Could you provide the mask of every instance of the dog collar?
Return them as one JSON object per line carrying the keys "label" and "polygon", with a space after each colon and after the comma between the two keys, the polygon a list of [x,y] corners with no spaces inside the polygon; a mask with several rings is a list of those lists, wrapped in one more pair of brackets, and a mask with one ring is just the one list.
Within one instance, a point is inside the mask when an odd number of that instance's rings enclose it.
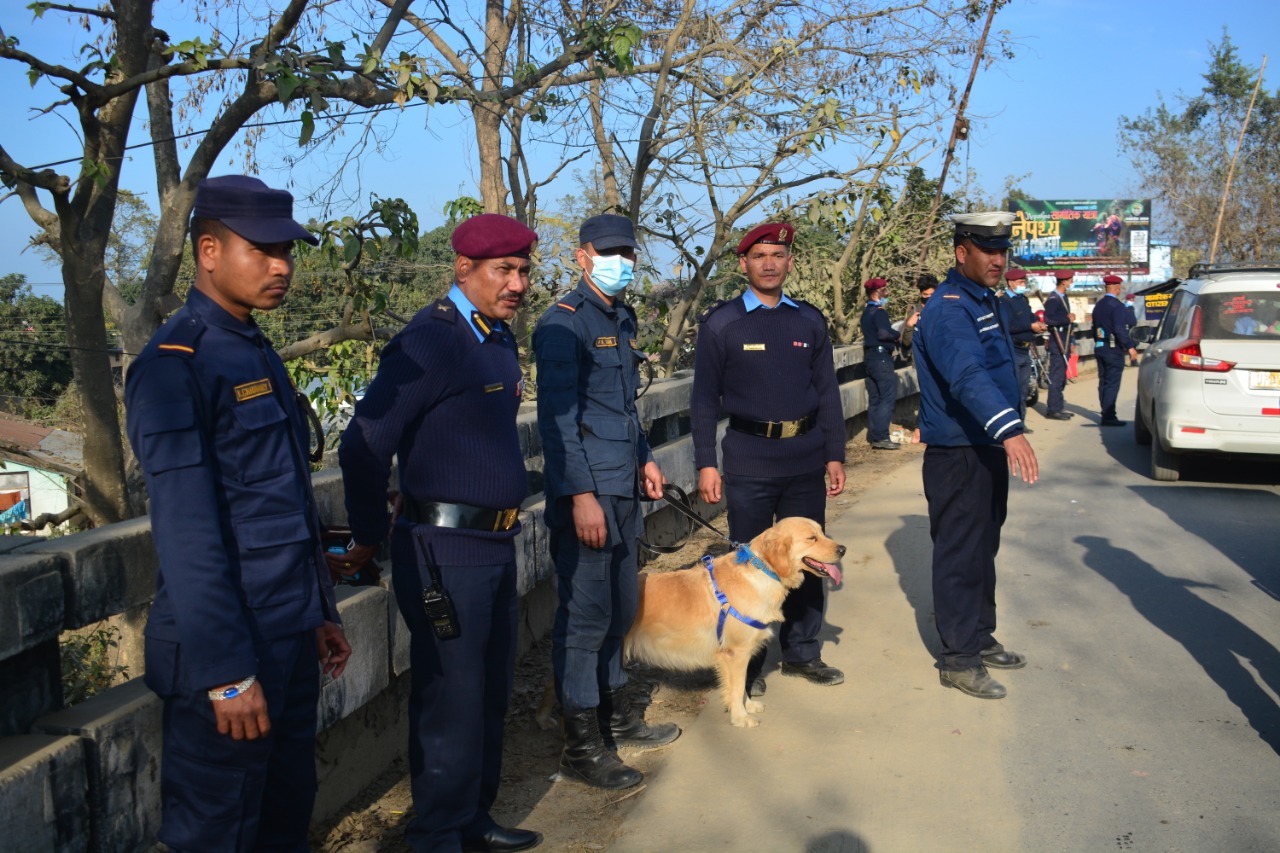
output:
{"label": "dog collar", "polygon": [[719,588],[715,579],[713,561],[712,557],[704,554],[702,561],[709,574],[715,596],[720,605],[717,625],[716,629],[717,643],[722,644],[723,631],[727,615],[731,615],[748,626],[761,630],[767,628],[767,624],[756,620],[743,614],[730,604],[726,596]]}
{"label": "dog collar", "polygon": [[749,563],[775,581],[781,583],[780,578],[761,558],[754,554],[746,544],[737,543],[735,558],[738,563]]}

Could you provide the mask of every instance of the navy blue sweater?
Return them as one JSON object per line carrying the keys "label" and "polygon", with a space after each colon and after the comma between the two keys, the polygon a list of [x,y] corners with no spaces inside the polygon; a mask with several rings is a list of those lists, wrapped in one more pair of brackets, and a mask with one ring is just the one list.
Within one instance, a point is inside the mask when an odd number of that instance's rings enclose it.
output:
{"label": "navy blue sweater", "polygon": [[[527,493],[527,479],[515,421],[523,386],[516,345],[510,333],[496,330],[481,342],[450,300],[443,299],[423,309],[383,350],[377,373],[343,435],[339,455],[344,478],[347,512],[355,541],[372,545],[386,538],[388,523],[386,497],[392,455],[398,458],[401,491],[405,497],[423,501],[454,502],[496,509],[518,507]],[[494,532],[430,527],[425,529],[436,560],[443,565],[493,565],[513,559],[517,526],[508,531]]]}
{"label": "navy blue sweater", "polygon": [[716,306],[702,318],[698,333],[691,412],[696,468],[717,467],[716,426],[721,408],[728,414],[758,421],[798,420],[816,411],[819,425],[804,435],[785,439],[773,439],[727,430],[723,445],[725,473],[767,478],[791,476],[824,468],[827,461],[845,460],[845,425],[825,317],[807,302],[747,312],[741,296]]}

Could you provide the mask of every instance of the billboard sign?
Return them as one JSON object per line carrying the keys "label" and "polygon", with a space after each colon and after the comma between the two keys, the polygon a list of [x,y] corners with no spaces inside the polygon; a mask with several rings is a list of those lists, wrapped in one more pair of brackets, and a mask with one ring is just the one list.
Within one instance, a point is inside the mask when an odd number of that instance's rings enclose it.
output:
{"label": "billboard sign", "polygon": [[1024,200],[1008,200],[1006,208],[1015,215],[1010,262],[1033,272],[1050,273],[1059,269],[1068,269],[1081,273],[1094,274],[1147,275],[1150,268],[1150,238],[1151,204],[1149,200],[1117,199],[1085,200]]}

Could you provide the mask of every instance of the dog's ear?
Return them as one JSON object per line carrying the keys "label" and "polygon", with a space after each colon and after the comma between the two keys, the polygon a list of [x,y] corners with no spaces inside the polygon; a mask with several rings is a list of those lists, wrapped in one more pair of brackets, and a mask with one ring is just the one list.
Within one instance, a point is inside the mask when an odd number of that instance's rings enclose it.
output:
{"label": "dog's ear", "polygon": [[793,570],[790,551],[792,544],[792,537],[774,532],[770,532],[763,544],[762,557],[779,576],[791,574]]}

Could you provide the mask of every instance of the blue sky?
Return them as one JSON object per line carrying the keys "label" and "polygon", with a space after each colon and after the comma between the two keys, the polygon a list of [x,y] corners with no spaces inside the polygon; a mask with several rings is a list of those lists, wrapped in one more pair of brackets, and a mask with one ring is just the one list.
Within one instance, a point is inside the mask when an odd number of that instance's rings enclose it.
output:
{"label": "blue sky", "polygon": [[[1017,43],[1015,59],[979,73],[968,111],[976,123],[969,142],[960,145],[949,179],[950,188],[971,168],[988,195],[1000,191],[1007,176],[1025,176],[1019,184],[1035,198],[1132,198],[1143,189],[1116,143],[1119,116],[1137,116],[1156,104],[1158,94],[1170,101],[1177,92],[1192,93],[1200,89],[1211,45],[1227,26],[1242,61],[1256,68],[1266,53],[1270,55],[1266,86],[1275,92],[1280,73],[1280,3],[1257,0],[1014,0],[996,16],[996,29],[1008,30]],[[403,197],[416,209],[425,228],[439,224],[443,203],[462,194],[474,194],[474,145],[465,141],[470,122],[455,111],[416,109],[403,114],[391,153],[370,156],[364,178],[364,191]],[[16,62],[0,63],[0,90],[5,92],[7,122],[0,140],[19,162],[36,163],[77,156],[76,143],[66,125],[54,117],[31,120],[29,108],[49,102],[48,86],[32,91]],[[35,228],[15,197],[0,205],[0,273],[23,272],[42,294],[60,296],[60,274],[32,251],[22,251]],[[23,47],[43,55],[69,56],[83,33],[47,23],[33,28],[26,10],[5,14],[4,31],[21,38]],[[146,193],[153,188],[152,168],[145,153],[126,167],[124,187]],[[229,149],[215,173],[238,171]],[[318,159],[299,168],[334,168]],[[145,130],[137,128],[130,141],[145,141]],[[173,34],[192,31],[183,24]],[[299,209],[300,219],[315,212]],[[269,183],[284,180],[265,174]]]}

